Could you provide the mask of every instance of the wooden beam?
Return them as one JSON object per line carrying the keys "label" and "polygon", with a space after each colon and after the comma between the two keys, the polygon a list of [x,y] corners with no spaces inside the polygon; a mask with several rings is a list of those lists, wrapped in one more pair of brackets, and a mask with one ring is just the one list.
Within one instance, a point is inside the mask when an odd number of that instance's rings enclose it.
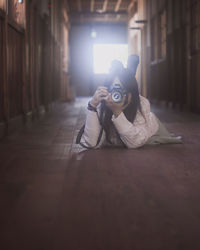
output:
{"label": "wooden beam", "polygon": [[93,12],[94,10],[94,8],[95,0],[91,0],[90,5],[90,11]]}
{"label": "wooden beam", "polygon": [[108,0],[105,0],[103,4],[103,7],[102,12],[106,12],[108,3]]}
{"label": "wooden beam", "polygon": [[3,44],[3,109],[4,121],[6,125],[6,128],[8,128],[9,118],[9,97],[8,80],[8,15],[5,15],[4,23],[3,28],[3,37],[4,35]]}
{"label": "wooden beam", "polygon": [[[23,109],[23,113],[26,120],[26,116],[29,110],[28,103],[28,87],[29,77],[28,79],[29,73],[28,69],[29,61],[29,54],[28,56],[29,44],[28,27],[29,27],[27,23],[27,27],[25,30],[25,33],[23,45],[23,90],[22,88],[23,95],[23,99],[22,103]],[[30,4],[28,1],[25,1],[25,18],[26,22],[28,22],[29,18],[29,12],[28,12]]]}
{"label": "wooden beam", "polygon": [[136,1],[137,0],[132,0],[129,5],[128,7],[128,11],[131,9]]}
{"label": "wooden beam", "polygon": [[79,12],[75,11],[77,12],[71,12],[72,17],[74,15],[85,15],[90,16],[99,15],[97,16],[104,15],[115,15],[115,16],[119,14],[122,15],[127,15],[127,11],[118,11],[117,13],[114,11],[99,12],[97,11],[92,12],[90,11],[83,11]]}
{"label": "wooden beam", "polygon": [[80,13],[82,9],[81,3],[81,0],[77,0],[78,10]]}
{"label": "wooden beam", "polygon": [[115,12],[118,12],[121,4],[122,0],[118,0],[115,7]]}

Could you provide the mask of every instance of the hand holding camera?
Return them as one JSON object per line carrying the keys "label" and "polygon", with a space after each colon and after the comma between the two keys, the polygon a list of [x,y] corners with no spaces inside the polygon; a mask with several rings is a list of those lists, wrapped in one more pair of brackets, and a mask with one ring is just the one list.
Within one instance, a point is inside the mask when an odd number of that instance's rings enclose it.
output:
{"label": "hand holding camera", "polygon": [[90,102],[91,105],[95,108],[99,105],[101,101],[105,100],[105,99],[109,94],[107,88],[103,86],[99,86],[101,87],[98,87],[93,97],[92,96],[92,100]]}
{"label": "hand holding camera", "polygon": [[120,84],[116,82],[111,85],[110,88],[109,88],[102,86],[98,87],[91,101],[90,100],[90,105],[92,105],[95,109],[99,104],[100,102],[105,101],[105,105],[111,110],[116,117],[122,112],[127,105],[126,106],[127,100],[127,93],[124,87]]}

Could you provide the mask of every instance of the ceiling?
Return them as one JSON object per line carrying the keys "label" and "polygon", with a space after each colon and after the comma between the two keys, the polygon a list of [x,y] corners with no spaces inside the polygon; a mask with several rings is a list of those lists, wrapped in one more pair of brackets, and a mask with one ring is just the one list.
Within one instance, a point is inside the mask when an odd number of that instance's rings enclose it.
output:
{"label": "ceiling", "polygon": [[103,22],[122,23],[127,22],[128,18],[128,11],[129,9],[134,7],[135,9],[136,0],[68,0],[68,8],[71,22],[74,23],[94,23]]}

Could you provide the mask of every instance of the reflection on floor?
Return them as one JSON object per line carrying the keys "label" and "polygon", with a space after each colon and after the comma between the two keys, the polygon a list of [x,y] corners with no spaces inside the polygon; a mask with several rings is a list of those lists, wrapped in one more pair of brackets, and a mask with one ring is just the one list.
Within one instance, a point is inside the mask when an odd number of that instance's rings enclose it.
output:
{"label": "reflection on floor", "polygon": [[31,127],[7,137],[0,142],[0,232],[0,249],[5,250],[127,250],[176,250],[193,250],[200,249],[199,233],[200,227],[200,115],[180,113],[154,108],[156,113],[171,131],[179,135],[183,135],[184,141],[183,145],[150,146],[135,150],[109,149],[82,151],[74,143],[75,137],[85,118],[87,99],[79,99],[74,103],[60,105],[55,112]]}

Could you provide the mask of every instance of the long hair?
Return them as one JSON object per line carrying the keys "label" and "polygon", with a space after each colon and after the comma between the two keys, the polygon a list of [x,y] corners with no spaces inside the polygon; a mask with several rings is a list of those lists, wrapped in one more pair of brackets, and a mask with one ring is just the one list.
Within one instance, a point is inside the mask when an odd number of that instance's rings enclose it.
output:
{"label": "long hair", "polygon": [[[115,72],[115,77],[118,77],[120,81],[126,90],[126,92],[131,94],[131,100],[129,104],[123,112],[129,122],[133,123],[134,121],[138,110],[142,113],[140,102],[140,99],[138,85],[135,77],[128,70],[124,69],[117,72]],[[111,144],[111,140],[112,132],[114,129],[116,131],[111,119],[113,114],[111,110],[105,105],[105,102],[102,102],[100,112],[100,120],[104,129],[106,136],[107,141]],[[108,85],[113,84],[110,82],[106,84],[108,88]],[[117,137],[121,140],[117,132],[116,133]],[[109,78],[113,80],[113,76]]]}

